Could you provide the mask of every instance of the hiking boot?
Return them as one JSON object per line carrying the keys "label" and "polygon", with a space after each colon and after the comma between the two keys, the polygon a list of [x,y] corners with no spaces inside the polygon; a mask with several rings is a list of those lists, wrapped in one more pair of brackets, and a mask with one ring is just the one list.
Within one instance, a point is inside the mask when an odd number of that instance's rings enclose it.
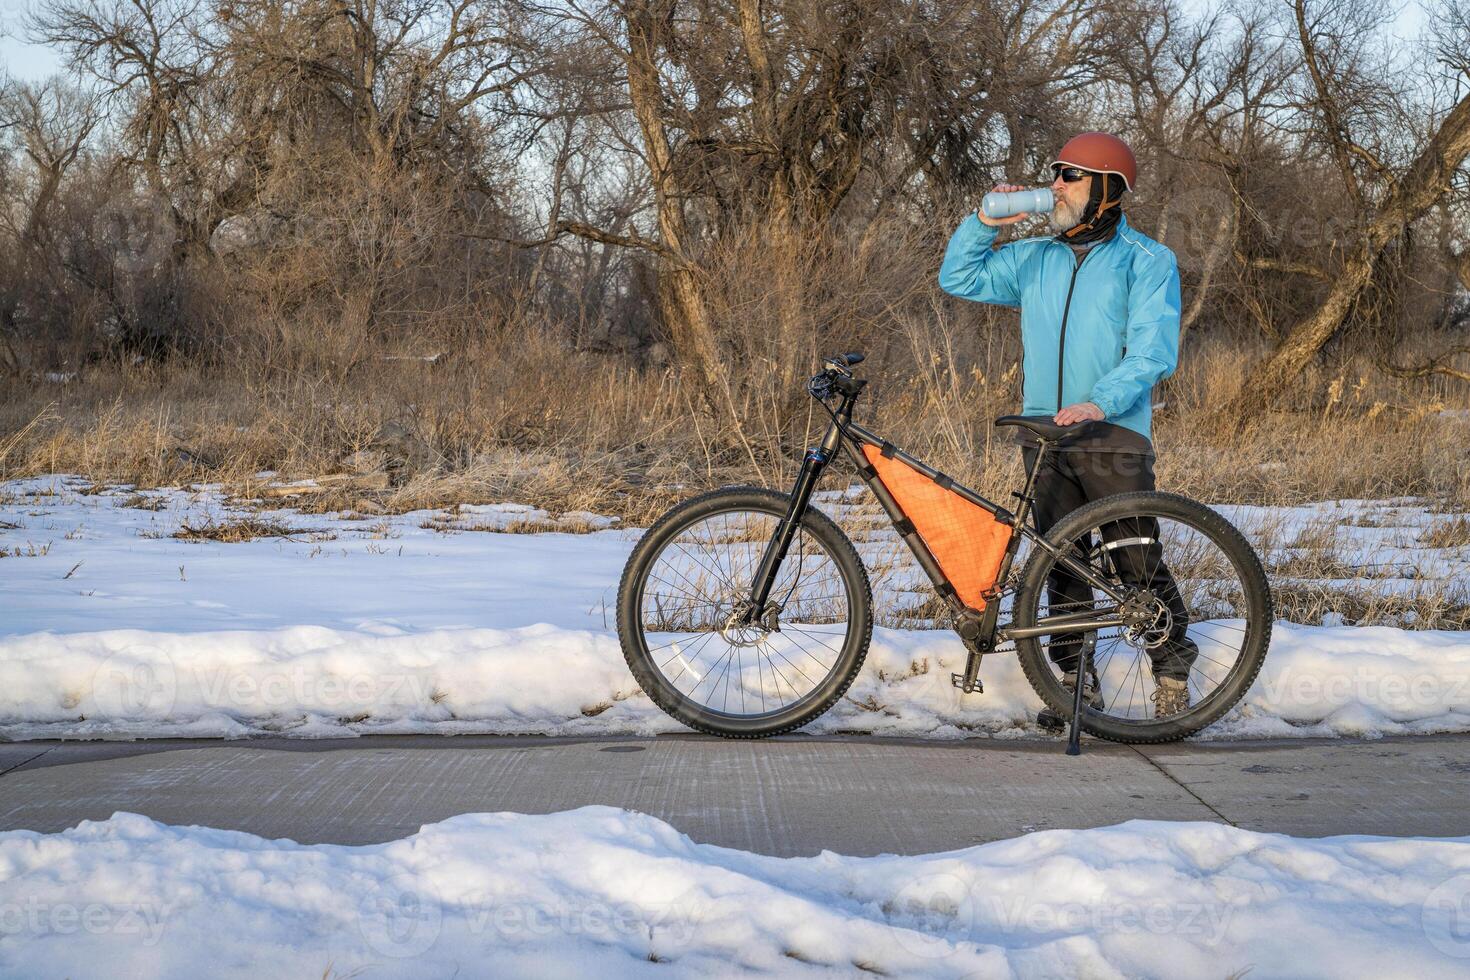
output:
{"label": "hiking boot", "polygon": [[[1038,713],[1036,720],[1039,727],[1047,731],[1056,732],[1065,728],[1070,720],[1070,711],[1064,716],[1045,705]],[[1100,711],[1104,706],[1096,680],[1096,674],[1089,671],[1089,676],[1084,684],[1083,695],[1085,704]],[[1076,688],[1076,671],[1069,671],[1063,675],[1062,682],[1070,700]]]}
{"label": "hiking boot", "polygon": [[1154,714],[1155,719],[1162,719],[1183,713],[1191,707],[1187,680],[1159,676],[1156,680],[1156,689],[1150,696],[1155,705]]}

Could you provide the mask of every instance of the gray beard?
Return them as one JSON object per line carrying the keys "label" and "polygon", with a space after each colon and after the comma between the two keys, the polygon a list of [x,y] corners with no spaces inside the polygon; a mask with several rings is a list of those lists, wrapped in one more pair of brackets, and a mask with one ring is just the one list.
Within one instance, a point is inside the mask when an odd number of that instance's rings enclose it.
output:
{"label": "gray beard", "polygon": [[1084,206],[1075,206],[1059,201],[1050,216],[1049,223],[1053,229],[1059,232],[1067,231],[1081,222]]}

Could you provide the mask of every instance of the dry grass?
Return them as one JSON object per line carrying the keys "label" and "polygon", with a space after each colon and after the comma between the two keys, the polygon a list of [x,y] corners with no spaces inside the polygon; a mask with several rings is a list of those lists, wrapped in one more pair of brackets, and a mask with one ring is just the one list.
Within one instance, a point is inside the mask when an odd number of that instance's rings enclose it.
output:
{"label": "dry grass", "polygon": [[1419,540],[1422,547],[1440,549],[1449,549],[1470,546],[1470,517],[1459,515],[1448,521],[1439,522],[1421,535]]}
{"label": "dry grass", "polygon": [[600,515],[584,511],[569,511],[558,515],[514,517],[507,520],[489,521],[477,520],[473,513],[466,513],[456,506],[449,513],[435,514],[421,521],[418,527],[446,534],[465,532],[489,532],[511,534],[532,534],[552,532],[574,534],[587,534],[606,529],[606,523],[597,519]]}
{"label": "dry grass", "polygon": [[9,557],[43,557],[49,553],[51,545],[50,540],[40,545],[28,541],[25,545],[16,545],[9,548],[0,547],[0,558]]}
{"label": "dry grass", "polygon": [[151,497],[140,493],[136,493],[119,502],[118,506],[156,512],[168,508],[167,500],[159,495]]}
{"label": "dry grass", "polygon": [[1314,519],[1305,525],[1287,547],[1294,549],[1304,549],[1319,552],[1335,553],[1337,548],[1337,521],[1330,518]]}
{"label": "dry grass", "polygon": [[236,543],[270,537],[309,541],[333,540],[335,533],[318,529],[292,527],[280,521],[252,515],[220,521],[209,520],[201,524],[192,524],[186,521],[173,533],[172,537],[185,540],[205,540],[226,543]]}
{"label": "dry grass", "polygon": [[[969,485],[1000,501],[1019,483],[1018,452],[989,422],[1014,408],[1019,396],[1013,330],[987,311],[965,308],[961,316],[908,314],[883,338],[821,345],[797,328],[797,352],[732,362],[732,411],[700,401],[692,373],[649,369],[620,356],[574,353],[547,339],[465,350],[434,363],[384,360],[334,379],[214,369],[188,362],[86,368],[82,381],[57,392],[0,380],[0,478],[79,472],[98,486],[124,481],[140,488],[201,482],[223,483],[240,501],[260,498],[268,483],[341,473],[347,460],[370,448],[384,421],[402,422],[429,446],[438,464],[397,478],[391,487],[348,478],[288,502],[303,513],[333,513],[366,522],[362,534],[375,538],[383,515],[514,500],[560,515],[580,511],[621,516],[629,526],[645,526],[669,506],[709,487],[747,481],[787,489],[805,447],[819,439],[824,418],[799,389],[819,350],[866,346],[871,357],[861,372],[873,380],[858,419]],[[1432,509],[1454,515],[1421,532],[1418,547],[1448,549],[1470,546],[1470,468],[1463,451],[1470,425],[1449,410],[1470,407],[1470,394],[1439,381],[1400,381],[1361,375],[1334,400],[1228,427],[1213,413],[1239,376],[1240,350],[1203,346],[1186,353],[1182,371],[1161,390],[1155,430],[1160,487],[1215,502],[1287,505],[1334,498],[1428,498]],[[1278,615],[1297,622],[1391,623],[1417,629],[1470,629],[1470,597],[1454,582],[1416,580],[1407,594],[1385,595],[1384,578],[1414,578],[1415,569],[1358,567],[1340,551],[1339,525],[1382,526],[1390,515],[1363,514],[1296,527],[1268,518],[1248,530],[1277,580]],[[227,542],[324,534],[264,517],[241,517],[178,528],[178,538]],[[906,593],[883,614],[885,626],[942,626],[943,609],[928,593]],[[907,578],[907,554],[897,541],[868,561],[875,586]],[[871,509],[851,511],[840,521],[856,541],[889,536],[885,519]],[[590,523],[564,519],[507,521],[494,529],[514,533],[592,530]],[[428,517],[423,525],[447,532],[477,529],[467,518]],[[166,507],[163,499],[135,492],[118,503],[151,511]],[[45,555],[46,545],[31,544],[0,551],[0,556]],[[824,486],[843,486],[853,481],[843,462]],[[1330,387],[1331,378],[1312,378],[1302,390]]]}
{"label": "dry grass", "polygon": [[1345,556],[1340,547],[1338,528],[1350,522],[1331,517],[1323,517],[1308,521],[1285,547],[1278,546],[1280,524],[1252,527],[1247,530],[1265,561],[1267,571],[1273,576],[1285,578],[1334,581],[1397,578],[1417,578],[1419,573],[1416,568],[1401,562],[1364,563],[1355,556]]}
{"label": "dry grass", "polygon": [[[977,304],[937,304],[925,291],[893,283],[928,281],[931,273],[916,266],[883,273],[859,242],[848,255],[805,255],[783,246],[740,275],[721,276],[715,316],[729,345],[728,374],[713,389],[694,372],[649,367],[626,355],[572,351],[554,326],[426,336],[424,344],[453,352],[433,362],[381,359],[369,338],[330,344],[355,352],[340,365],[327,348],[297,358],[236,358],[218,366],[185,357],[130,366],[97,362],[68,385],[40,385],[19,376],[0,381],[0,479],[63,472],[142,488],[203,482],[226,483],[243,498],[260,493],[265,469],[286,481],[341,473],[373,447],[384,422],[402,424],[425,448],[426,464],[394,474],[392,486],[348,479],[291,502],[304,512],[394,513],[504,500],[528,502],[555,512],[588,510],[640,524],[698,490],[738,481],[787,488],[805,449],[820,437],[825,417],[801,389],[823,352],[858,347],[870,355],[860,372],[872,381],[858,414],[861,421],[993,499],[1003,499],[1019,480],[1018,452],[989,422],[1019,403],[1018,348],[1012,314]],[[1299,407],[1230,427],[1215,412],[1232,394],[1250,349],[1191,339],[1179,373],[1159,389],[1155,426],[1160,486],[1214,502],[1285,504],[1336,498],[1427,497],[1453,510],[1470,505],[1470,468],[1463,451],[1470,425],[1454,411],[1470,409],[1470,388],[1441,379],[1407,381],[1382,377],[1356,361],[1303,380]],[[835,265],[852,267],[830,284],[816,273]],[[825,485],[851,480],[845,461]],[[736,249],[730,260],[749,262],[750,252]]]}
{"label": "dry grass", "polygon": [[1429,582],[1415,583],[1415,589],[1405,593],[1387,593],[1367,582],[1338,585],[1291,580],[1273,582],[1276,617],[1292,622],[1311,625],[1321,624],[1327,616],[1339,616],[1345,625],[1389,625],[1418,630],[1470,630],[1470,595],[1461,583]]}
{"label": "dry grass", "polygon": [[1342,580],[1359,578],[1361,573],[1334,553],[1318,551],[1304,551],[1276,557],[1267,564],[1267,571],[1271,576],[1276,577],[1323,580]]}
{"label": "dry grass", "polygon": [[517,534],[533,534],[547,532],[553,532],[573,534],[585,534],[602,529],[584,517],[574,516],[566,519],[533,520],[519,520],[508,522],[500,529],[500,533]]}

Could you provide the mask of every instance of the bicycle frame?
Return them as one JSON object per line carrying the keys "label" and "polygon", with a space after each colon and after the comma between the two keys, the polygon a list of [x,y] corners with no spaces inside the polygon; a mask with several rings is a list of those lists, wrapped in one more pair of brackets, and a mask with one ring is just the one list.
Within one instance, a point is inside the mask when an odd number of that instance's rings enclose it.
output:
{"label": "bicycle frame", "polygon": [[[1097,574],[1091,566],[1054,547],[1027,522],[1034,502],[1033,492],[1037,474],[1051,444],[1044,438],[1027,476],[1015,513],[998,505],[852,421],[851,412],[861,387],[860,383],[841,390],[842,400],[820,444],[807,450],[792,489],[790,506],[758,565],[752,588],[750,615],[759,618],[765,610],[780,565],[805,513],[817,482],[840,448],[844,450],[935,588],[957,617],[956,629],[970,653],[962,681],[957,674],[955,684],[967,693],[983,690],[977,677],[981,658],[1000,642],[1050,635],[1087,632],[1128,625],[1134,621],[1122,612],[1126,597],[1116,584]],[[981,611],[965,604],[921,537],[906,518],[861,451],[863,445],[876,447],[884,456],[901,460],[944,488],[988,512],[1012,530],[992,591],[986,594],[985,608]],[[1034,626],[1020,627],[998,622],[1001,600],[1008,590],[1012,567],[1023,537],[1055,556],[1059,565],[1112,599],[1115,604],[1084,612],[1042,617]]]}

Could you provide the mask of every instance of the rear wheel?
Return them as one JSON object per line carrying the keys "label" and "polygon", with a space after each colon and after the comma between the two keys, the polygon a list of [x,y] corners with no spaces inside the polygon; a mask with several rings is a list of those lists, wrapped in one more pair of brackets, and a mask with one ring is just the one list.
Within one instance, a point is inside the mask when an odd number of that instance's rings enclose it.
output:
{"label": "rear wheel", "polygon": [[[1272,625],[1272,605],[1268,582],[1257,555],[1242,535],[1218,513],[1188,498],[1166,493],[1142,492],[1107,497],[1076,510],[1048,532],[1046,541],[1089,567],[1127,600],[1134,621],[1129,625],[1085,633],[1070,631],[1015,641],[1021,665],[1036,691],[1053,711],[1070,720],[1074,698],[1062,679],[1084,662],[1098,684],[1101,706],[1084,706],[1081,724],[1089,734],[1121,742],[1148,743],[1180,739],[1218,720],[1245,695],[1263,665]],[[1059,567],[1060,558],[1038,546],[1025,567],[1015,601],[1014,626],[1028,627],[1047,617],[1098,612],[1119,602]]]}
{"label": "rear wheel", "polygon": [[628,666],[645,693],[670,716],[698,731],[730,737],[762,737],[797,729],[825,712],[846,691],[861,667],[871,635],[871,598],[868,577],[850,541],[826,515],[809,507],[779,569],[764,610],[751,610],[749,600],[757,566],[787,512],[790,496],[761,488],[734,487],[699,496],[670,510],[644,534],[625,566],[618,598],[618,630]]}

